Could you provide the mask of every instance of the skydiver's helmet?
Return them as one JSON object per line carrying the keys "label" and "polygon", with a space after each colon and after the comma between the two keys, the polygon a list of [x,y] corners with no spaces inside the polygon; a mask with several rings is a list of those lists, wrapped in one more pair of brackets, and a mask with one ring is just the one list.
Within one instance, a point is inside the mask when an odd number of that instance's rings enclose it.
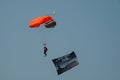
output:
{"label": "skydiver's helmet", "polygon": [[55,27],[56,23],[54,20],[51,20],[49,21],[44,24],[46,28],[51,28]]}
{"label": "skydiver's helmet", "polygon": [[43,45],[46,46],[46,43],[44,41]]}

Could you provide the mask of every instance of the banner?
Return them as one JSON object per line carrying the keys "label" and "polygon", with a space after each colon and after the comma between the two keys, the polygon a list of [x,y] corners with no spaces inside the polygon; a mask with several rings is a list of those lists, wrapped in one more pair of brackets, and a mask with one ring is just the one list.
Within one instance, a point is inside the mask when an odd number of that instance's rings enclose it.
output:
{"label": "banner", "polygon": [[79,63],[76,56],[74,51],[72,52],[71,53],[61,57],[57,58],[56,58],[52,60],[56,68],[58,75],[59,75],[65,72],[66,71],[67,71],[74,67],[78,65]]}

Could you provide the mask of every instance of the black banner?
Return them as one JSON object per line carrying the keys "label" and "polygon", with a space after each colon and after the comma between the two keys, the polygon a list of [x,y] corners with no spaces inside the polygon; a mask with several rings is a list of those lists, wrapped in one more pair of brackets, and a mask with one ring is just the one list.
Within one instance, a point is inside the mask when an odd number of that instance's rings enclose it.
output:
{"label": "black banner", "polygon": [[79,63],[76,56],[74,51],[72,52],[71,53],[61,57],[57,58],[56,58],[52,60],[56,68],[58,75],[59,75],[65,72],[66,71],[67,71],[74,67],[78,65]]}

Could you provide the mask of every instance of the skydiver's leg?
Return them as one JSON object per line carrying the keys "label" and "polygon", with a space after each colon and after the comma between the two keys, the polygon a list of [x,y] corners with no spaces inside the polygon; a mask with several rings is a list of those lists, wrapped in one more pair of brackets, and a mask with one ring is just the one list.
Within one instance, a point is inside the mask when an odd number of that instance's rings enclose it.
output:
{"label": "skydiver's leg", "polygon": [[46,52],[48,51],[46,50],[45,49],[44,54],[45,58],[47,56]]}
{"label": "skydiver's leg", "polygon": [[47,54],[46,54],[48,49],[45,47],[44,48],[44,56],[47,56]]}

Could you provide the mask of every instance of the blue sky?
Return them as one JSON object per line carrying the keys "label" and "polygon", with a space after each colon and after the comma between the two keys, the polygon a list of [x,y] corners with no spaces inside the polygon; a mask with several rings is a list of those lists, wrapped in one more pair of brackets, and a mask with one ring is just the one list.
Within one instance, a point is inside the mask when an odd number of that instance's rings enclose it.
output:
{"label": "blue sky", "polygon": [[[120,42],[120,0],[0,0],[0,57],[0,80],[120,80]],[[75,51],[78,58],[80,64],[74,68],[66,72],[59,76],[58,76],[55,68],[51,60],[58,57],[65,55],[71,52],[71,51]],[[56,20],[57,24],[56,27],[52,29],[46,29],[43,25],[39,28],[35,29],[30,29],[28,26],[29,21],[33,18],[38,16],[50,14],[54,9],[58,13],[54,16],[51,16]],[[43,44],[42,46],[43,41],[46,41],[48,49],[48,56],[44,59],[43,50]]]}

